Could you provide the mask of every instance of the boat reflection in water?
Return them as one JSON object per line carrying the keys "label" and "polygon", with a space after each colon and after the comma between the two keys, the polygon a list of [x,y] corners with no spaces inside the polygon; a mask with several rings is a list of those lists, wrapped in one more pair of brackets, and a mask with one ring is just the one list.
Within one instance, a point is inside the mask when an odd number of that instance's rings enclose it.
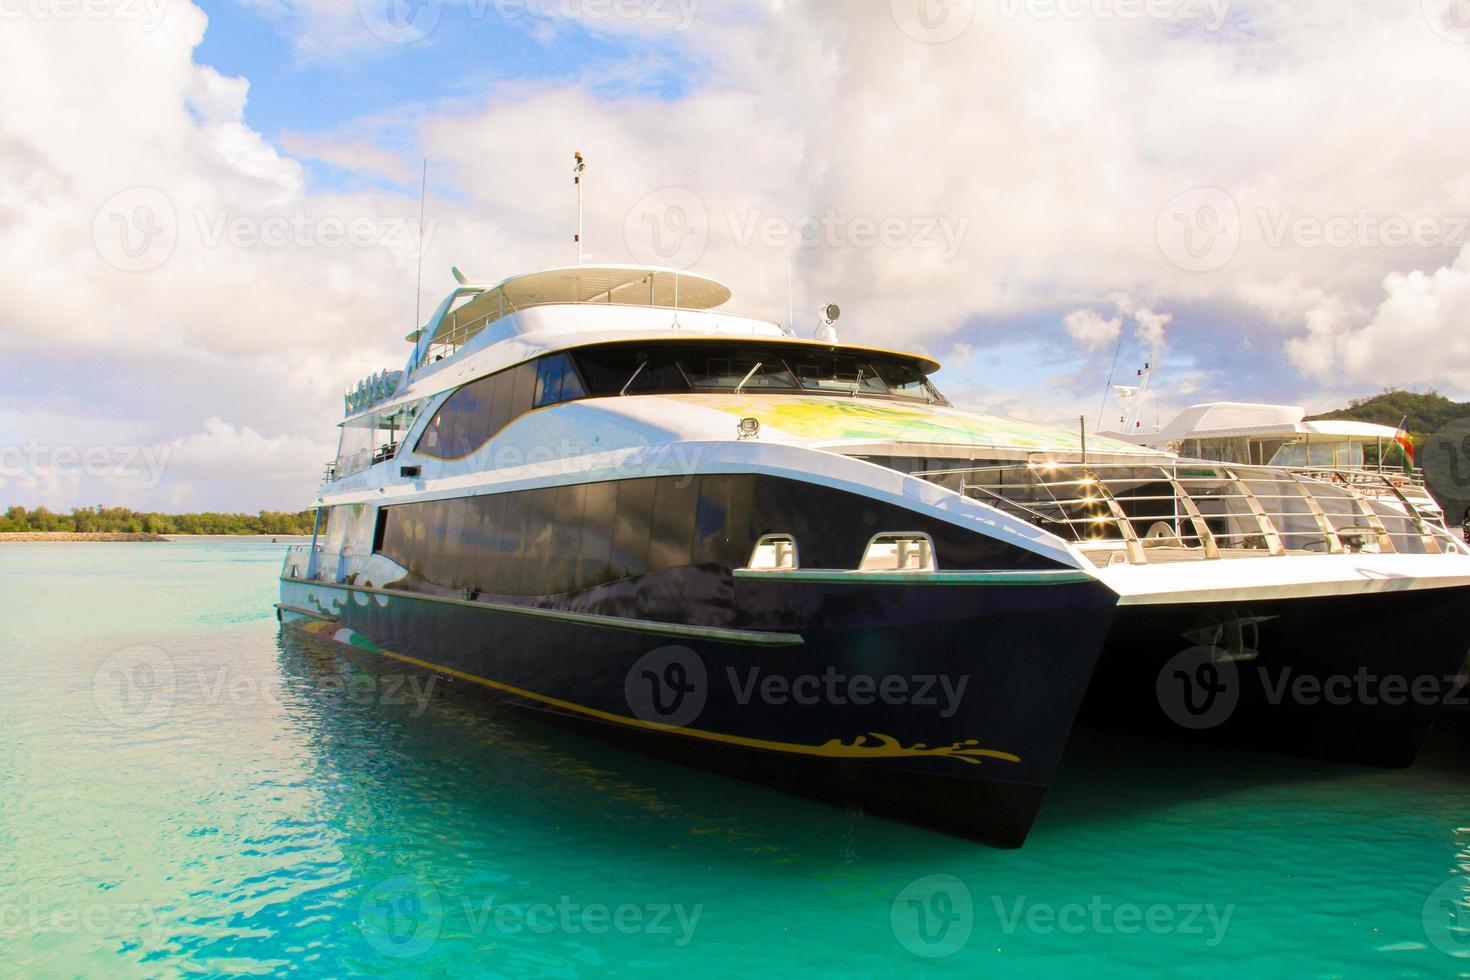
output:
{"label": "boat reflection in water", "polygon": [[[721,312],[730,290],[711,279],[660,269],[576,266],[457,288],[419,332],[404,371],[380,374],[350,391],[338,457],[318,494],[319,526],[312,546],[291,551],[281,574],[280,616],[285,624],[488,690],[558,723],[668,757],[1008,847],[1022,844],[1086,697],[1091,717],[1168,721],[1172,706],[1161,676],[1201,682],[1181,730],[1389,763],[1410,759],[1438,703],[1389,710],[1362,702],[1329,712],[1277,698],[1242,663],[1306,672],[1450,673],[1466,651],[1449,625],[1470,609],[1470,553],[1414,511],[1285,471],[1183,461],[1162,451],[954,409],[930,380],[940,365],[925,357],[799,337],[778,324]],[[1220,675],[1233,672],[1234,696],[1221,700]],[[1218,701],[1231,709],[1196,724]]]}

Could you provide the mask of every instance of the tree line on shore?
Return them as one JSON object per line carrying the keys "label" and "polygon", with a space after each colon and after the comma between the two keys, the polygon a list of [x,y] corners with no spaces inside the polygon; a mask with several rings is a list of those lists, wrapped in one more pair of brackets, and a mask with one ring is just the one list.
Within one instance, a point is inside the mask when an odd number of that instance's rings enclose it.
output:
{"label": "tree line on shore", "polygon": [[54,513],[43,507],[30,510],[15,505],[0,515],[0,532],[55,532],[78,533],[114,532],[129,533],[229,535],[289,535],[312,534],[315,511],[307,510],[296,513],[262,511],[255,515],[219,513],[166,514],[102,507],[73,509],[69,515]]}

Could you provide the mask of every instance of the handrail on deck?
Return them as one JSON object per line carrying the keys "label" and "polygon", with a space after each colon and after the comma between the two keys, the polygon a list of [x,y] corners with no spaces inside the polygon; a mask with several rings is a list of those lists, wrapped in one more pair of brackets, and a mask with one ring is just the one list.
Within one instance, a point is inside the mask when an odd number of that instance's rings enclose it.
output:
{"label": "handrail on deck", "polygon": [[1319,553],[1343,554],[1350,550],[1372,550],[1382,553],[1439,553],[1466,550],[1426,516],[1418,503],[1387,475],[1363,474],[1374,479],[1329,482],[1295,470],[1195,460],[1155,462],[1034,461],[920,471],[912,475],[943,485],[1061,535],[1111,561],[1124,558],[1133,565],[1168,560]]}

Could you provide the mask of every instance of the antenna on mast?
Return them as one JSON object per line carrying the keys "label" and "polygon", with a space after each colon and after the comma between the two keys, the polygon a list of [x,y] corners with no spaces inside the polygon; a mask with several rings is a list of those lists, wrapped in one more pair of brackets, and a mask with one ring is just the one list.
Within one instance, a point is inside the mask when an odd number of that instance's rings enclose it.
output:
{"label": "antenna on mast", "polygon": [[577,246],[578,265],[584,264],[585,256],[583,237],[583,223],[584,219],[582,175],[586,168],[586,164],[583,156],[578,150],[574,155],[574,182],[577,192],[577,230],[574,240]]}
{"label": "antenna on mast", "polygon": [[420,217],[418,229],[418,240],[415,305],[415,321],[413,328],[416,332],[422,328],[421,307],[422,268],[424,245],[425,211],[427,172],[427,158],[424,158],[421,183]]}
{"label": "antenna on mast", "polygon": [[792,336],[796,335],[795,319],[793,258],[788,254],[788,316],[787,333]]}

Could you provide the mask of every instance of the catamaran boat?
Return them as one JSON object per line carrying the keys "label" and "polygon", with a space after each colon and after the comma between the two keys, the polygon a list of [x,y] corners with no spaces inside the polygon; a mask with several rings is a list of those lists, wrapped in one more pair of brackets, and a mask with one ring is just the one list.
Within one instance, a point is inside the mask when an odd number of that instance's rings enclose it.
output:
{"label": "catamaran boat", "polygon": [[480,283],[465,277],[419,331],[404,370],[377,374],[348,390],[339,452],[318,492],[314,541],[287,554],[277,612],[285,624],[404,664],[458,678],[545,718],[664,756],[1003,846],[1023,843],[1078,716],[1169,721],[1175,682],[1202,682],[1185,707],[1227,697],[1233,710],[1204,731],[1237,743],[1400,764],[1411,758],[1439,705],[1299,704],[1247,667],[1310,674],[1452,675],[1466,652],[1460,629],[1470,611],[1470,553],[1405,498],[1393,506],[1350,485],[1233,461],[1192,461],[1142,445],[960,410],[938,391],[932,358],[839,342],[830,323],[815,337],[723,309],[731,290],[706,276],[656,268],[577,265]]}
{"label": "catamaran boat", "polygon": [[1400,430],[1369,422],[1334,419],[1308,420],[1304,407],[1287,405],[1217,402],[1189,406],[1164,427],[1148,431],[1132,415],[1125,415],[1119,431],[1103,434],[1191,458],[1238,464],[1283,467],[1320,480],[1350,484],[1360,492],[1391,504],[1401,495],[1411,500],[1416,510],[1443,527],[1445,520],[1443,509],[1427,489],[1423,474],[1403,447],[1408,437]]}

